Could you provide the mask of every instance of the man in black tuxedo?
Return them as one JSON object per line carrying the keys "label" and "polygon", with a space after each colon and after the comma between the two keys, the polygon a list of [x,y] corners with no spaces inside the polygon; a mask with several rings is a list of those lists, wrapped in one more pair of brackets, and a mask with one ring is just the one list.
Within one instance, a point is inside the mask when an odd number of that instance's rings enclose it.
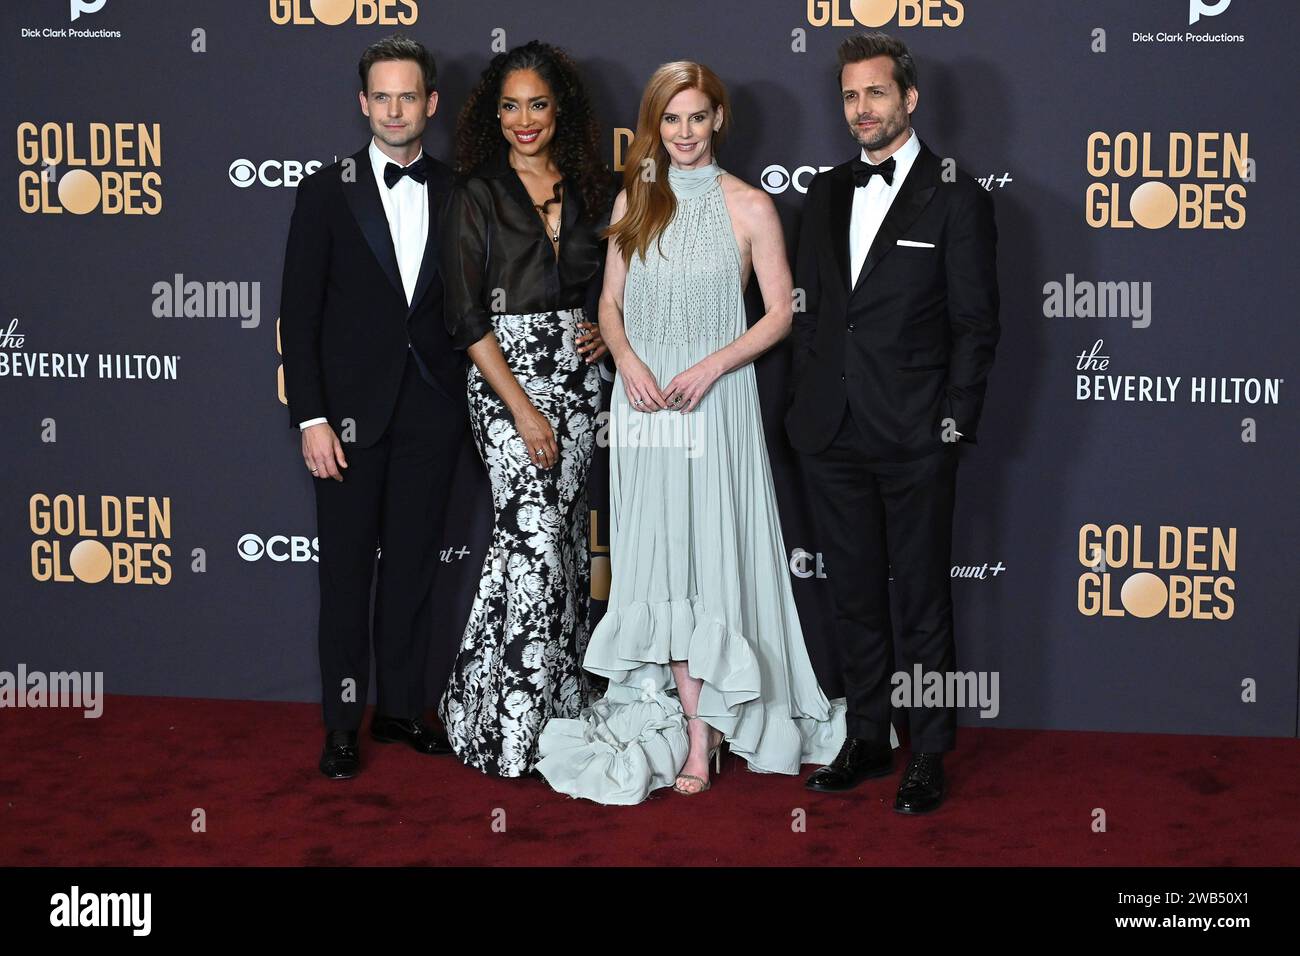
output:
{"label": "man in black tuxedo", "polygon": [[304,464],[316,478],[320,596],[319,647],[326,740],[319,767],[328,778],[352,778],[359,768],[357,736],[367,698],[370,656],[370,595],[379,545],[373,628],[377,705],[370,736],[379,742],[403,742],[428,755],[451,752],[443,734],[424,723],[426,662],[432,626],[430,601],[453,466],[468,422],[463,354],[454,350],[444,324],[437,241],[439,213],[451,186],[451,169],[422,152],[421,135],[438,102],[434,59],[421,44],[398,34],[369,46],[359,63],[360,104],[374,134],[366,148],[306,178],[299,186],[287,244],[282,288],[281,331],[285,384],[292,426],[300,428]]}
{"label": "man in black tuxedo", "polygon": [[[860,157],[817,175],[809,187],[797,252],[795,284],[804,294],[804,309],[795,313],[795,368],[786,426],[792,445],[801,453],[834,604],[834,637],[840,653],[848,702],[846,743],[834,761],[808,778],[809,789],[838,792],[892,771],[890,739],[891,678],[894,668],[892,624],[898,624],[901,672],[949,673],[956,667],[949,571],[958,441],[974,442],[999,328],[993,207],[986,189],[921,144],[909,121],[918,99],[915,65],[903,42],[875,31],[846,40],[839,49],[841,100],[850,132],[861,147]],[[921,813],[938,808],[946,793],[941,755],[955,746],[956,714],[950,700],[943,707],[910,709],[912,756],[894,802],[898,812]]]}

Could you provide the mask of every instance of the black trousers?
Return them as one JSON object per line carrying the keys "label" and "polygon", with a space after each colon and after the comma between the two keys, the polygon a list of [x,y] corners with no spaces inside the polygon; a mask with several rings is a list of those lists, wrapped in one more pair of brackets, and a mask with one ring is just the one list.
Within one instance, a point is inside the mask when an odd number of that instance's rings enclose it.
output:
{"label": "black trousers", "polygon": [[[950,579],[950,567],[957,453],[955,442],[924,458],[901,463],[870,457],[847,407],[835,439],[820,453],[801,456],[809,484],[812,511],[832,595],[834,639],[840,654],[847,695],[847,734],[888,748],[893,673],[898,669],[913,677],[913,666],[919,662],[925,672],[947,673],[956,667]],[[953,707],[909,707],[912,751],[937,753],[955,748],[956,713]],[[898,624],[897,669],[892,625]]]}
{"label": "black trousers", "polygon": [[[324,721],[328,730],[358,730],[368,695],[371,641],[371,584],[375,581],[376,547],[380,550],[374,605],[373,635],[378,713],[403,718],[419,718],[427,707],[425,674],[432,629],[431,594],[437,568],[447,500],[468,417],[466,403],[448,399],[422,379],[409,353],[392,420],[378,443],[366,448],[342,445],[348,465],[342,480],[316,479],[320,598],[319,645]],[[354,691],[344,682],[355,681]]]}

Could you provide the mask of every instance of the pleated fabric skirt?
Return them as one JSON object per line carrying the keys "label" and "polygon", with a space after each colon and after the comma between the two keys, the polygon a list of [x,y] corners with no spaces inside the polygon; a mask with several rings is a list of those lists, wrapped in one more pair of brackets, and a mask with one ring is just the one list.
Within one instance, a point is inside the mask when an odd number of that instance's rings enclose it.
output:
{"label": "pleated fabric skirt", "polygon": [[[669,662],[688,661],[690,674],[703,680],[698,715],[723,733],[730,749],[755,771],[796,775],[804,764],[830,763],[846,736],[844,699],[829,702],[819,686],[807,653],[794,599],[763,427],[754,368],[750,363],[720,377],[693,412],[634,410],[616,376],[609,417],[612,584],[608,610],[596,628],[584,660],[586,669],[609,679],[606,695],[576,719],[552,719],[543,732],[538,770],[559,792],[608,804],[637,804],[656,788],[671,786],[688,753],[686,726]],[[645,339],[632,344],[661,386],[725,342],[675,343]]]}

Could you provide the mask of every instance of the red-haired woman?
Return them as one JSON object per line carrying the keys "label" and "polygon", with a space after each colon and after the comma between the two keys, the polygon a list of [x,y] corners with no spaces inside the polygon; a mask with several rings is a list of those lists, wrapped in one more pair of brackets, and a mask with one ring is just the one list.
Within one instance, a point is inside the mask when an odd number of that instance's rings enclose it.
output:
{"label": "red-haired woman", "polygon": [[[792,284],[777,213],[768,195],[720,169],[713,155],[731,120],[726,89],[711,69],[693,62],[661,65],[645,88],[621,194],[615,200],[600,308],[601,333],[618,367],[609,422],[612,586],[608,611],[592,635],[583,666],[610,681],[606,695],[578,719],[551,720],[542,732],[537,770],[560,792],[606,803],[635,803],[660,786],[691,796],[710,788],[709,759],[724,741],[756,771],[790,773],[834,757],[845,735],[843,707],[829,704],[812,671],[792,594],[752,362],[788,334],[792,317]],[[752,272],[757,278],[767,312],[748,328],[742,292]]]}

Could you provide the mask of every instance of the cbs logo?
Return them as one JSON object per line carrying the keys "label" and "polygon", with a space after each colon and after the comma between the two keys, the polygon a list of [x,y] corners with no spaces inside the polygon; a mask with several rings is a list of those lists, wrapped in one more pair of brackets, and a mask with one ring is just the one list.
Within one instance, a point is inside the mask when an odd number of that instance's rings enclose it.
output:
{"label": "cbs logo", "polygon": [[805,165],[796,167],[792,172],[780,164],[773,164],[766,167],[759,176],[761,187],[770,194],[780,194],[792,187],[799,193],[806,193],[813,177],[818,173],[833,168],[829,166],[814,167]]}
{"label": "cbs logo", "polygon": [[826,578],[822,553],[818,552],[815,554],[801,548],[792,549],[789,565],[791,573],[800,578]]}
{"label": "cbs logo", "polygon": [[319,169],[323,164],[317,160],[312,160],[305,163],[294,160],[266,160],[259,164],[241,158],[232,162],[228,170],[229,179],[236,187],[247,188],[257,183],[270,187],[297,187],[304,178]]}
{"label": "cbs logo", "polygon": [[256,534],[249,533],[242,536],[237,543],[237,552],[242,559],[249,562],[259,561],[264,556],[275,562],[318,562],[318,539],[301,536],[272,535],[264,540]]}

